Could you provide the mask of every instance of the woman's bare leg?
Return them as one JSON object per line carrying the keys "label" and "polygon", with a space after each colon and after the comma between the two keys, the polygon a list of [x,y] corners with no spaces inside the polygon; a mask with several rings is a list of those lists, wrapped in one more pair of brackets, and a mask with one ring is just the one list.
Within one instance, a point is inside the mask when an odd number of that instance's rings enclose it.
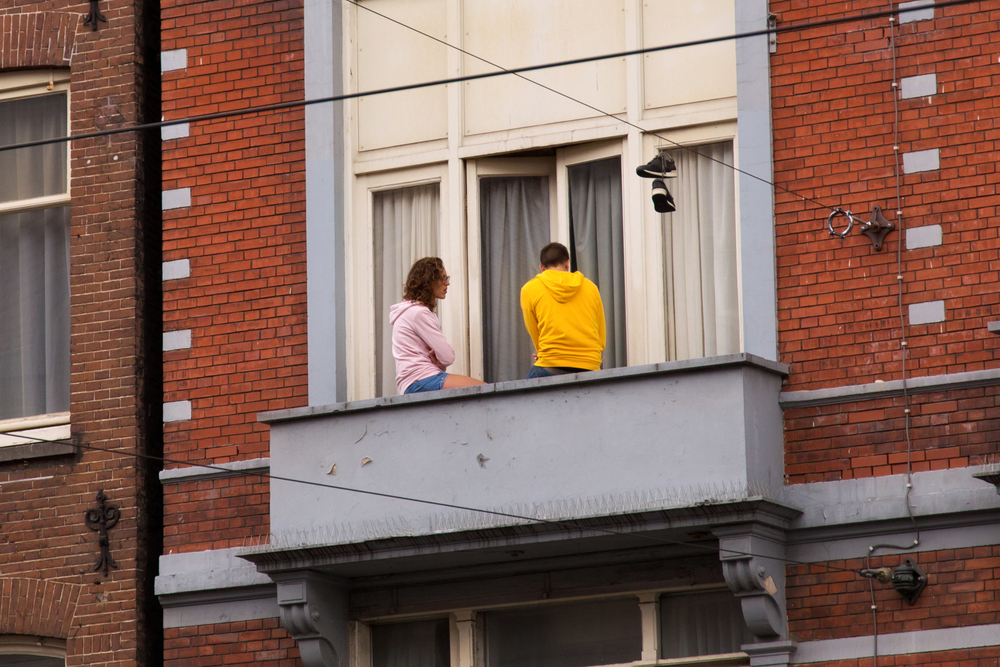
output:
{"label": "woman's bare leg", "polygon": [[486,384],[485,383],[477,379],[471,377],[449,373],[445,379],[442,389],[446,389],[471,386]]}

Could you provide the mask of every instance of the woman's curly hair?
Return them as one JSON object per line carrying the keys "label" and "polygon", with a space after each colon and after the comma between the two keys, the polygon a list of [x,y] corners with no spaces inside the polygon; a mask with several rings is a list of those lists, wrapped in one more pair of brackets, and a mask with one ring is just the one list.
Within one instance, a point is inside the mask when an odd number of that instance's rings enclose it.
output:
{"label": "woman's curly hair", "polygon": [[446,276],[442,260],[437,257],[426,257],[416,261],[410,270],[404,286],[403,299],[421,303],[433,311],[436,309],[437,300],[434,294],[435,283],[444,280]]}

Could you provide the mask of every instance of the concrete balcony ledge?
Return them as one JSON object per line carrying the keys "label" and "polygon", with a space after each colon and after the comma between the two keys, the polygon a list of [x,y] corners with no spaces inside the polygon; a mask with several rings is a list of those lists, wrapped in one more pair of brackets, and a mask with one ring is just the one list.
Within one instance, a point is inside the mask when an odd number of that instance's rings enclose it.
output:
{"label": "concrete balcony ledge", "polygon": [[407,406],[417,403],[432,403],[457,400],[474,400],[478,397],[534,391],[569,385],[576,386],[619,381],[656,375],[673,375],[712,370],[734,366],[750,366],[784,377],[790,373],[787,364],[772,361],[750,354],[736,354],[627,367],[529,380],[518,380],[479,386],[399,396],[351,401],[328,405],[312,406],[259,413],[257,421],[270,424],[321,415]]}
{"label": "concrete balcony ledge", "polygon": [[288,548],[365,542],[489,529],[537,520],[561,520],[613,516],[778,496],[783,484],[782,414],[777,400],[786,367],[745,354],[413,395],[275,412],[260,417],[271,426],[271,542]]}

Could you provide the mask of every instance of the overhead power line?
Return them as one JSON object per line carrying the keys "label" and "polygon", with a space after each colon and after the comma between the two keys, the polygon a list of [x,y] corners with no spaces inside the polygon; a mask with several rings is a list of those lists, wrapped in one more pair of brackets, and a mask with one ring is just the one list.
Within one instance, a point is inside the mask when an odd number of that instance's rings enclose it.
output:
{"label": "overhead power line", "polygon": [[[245,475],[309,486],[450,509],[561,527],[583,532],[594,532],[621,537],[631,537],[653,543],[702,549],[715,553],[727,553],[732,555],[767,558],[794,565],[819,566],[834,571],[858,573],[855,569],[835,567],[825,563],[814,563],[785,558],[778,558],[737,550],[653,536],[637,532],[633,533],[592,526],[583,526],[578,523],[581,519],[547,519],[498,510],[493,510],[402,495],[368,490],[277,475],[256,470],[239,471]],[[233,470],[220,465],[199,463],[135,452],[124,452],[119,450],[72,443],[76,448],[165,463],[172,463],[233,474]],[[39,443],[65,442],[42,439],[19,433],[11,436]],[[651,509],[646,511],[659,511]]]}
{"label": "overhead power line", "polygon": [[[867,13],[833,19],[799,23],[771,29],[763,29],[666,45],[636,49],[607,54],[526,66],[504,70],[449,78],[353,93],[304,100],[285,102],[148,123],[132,125],[99,131],[12,144],[0,146],[0,151],[12,150],[108,136],[145,130],[153,130],[188,123],[223,119],[255,113],[260,113],[328,103],[437,86],[535,71],[643,54],[652,53],[740,39],[793,32],[866,20],[926,9],[926,7],[908,7]],[[977,3],[982,0],[944,0],[932,3],[936,9]]]}

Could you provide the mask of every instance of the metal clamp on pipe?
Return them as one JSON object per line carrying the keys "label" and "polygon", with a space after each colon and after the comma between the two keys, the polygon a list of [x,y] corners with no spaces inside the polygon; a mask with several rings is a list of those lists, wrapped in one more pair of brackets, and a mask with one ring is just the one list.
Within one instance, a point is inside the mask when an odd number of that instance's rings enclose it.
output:
{"label": "metal clamp on pipe", "polygon": [[[854,221],[853,214],[849,211],[845,211],[840,208],[835,208],[827,218],[826,224],[828,231],[831,236],[837,236],[843,239],[850,233],[854,225]],[[841,232],[835,231],[833,223],[834,219],[840,216],[846,216],[848,221],[846,228]]]}

